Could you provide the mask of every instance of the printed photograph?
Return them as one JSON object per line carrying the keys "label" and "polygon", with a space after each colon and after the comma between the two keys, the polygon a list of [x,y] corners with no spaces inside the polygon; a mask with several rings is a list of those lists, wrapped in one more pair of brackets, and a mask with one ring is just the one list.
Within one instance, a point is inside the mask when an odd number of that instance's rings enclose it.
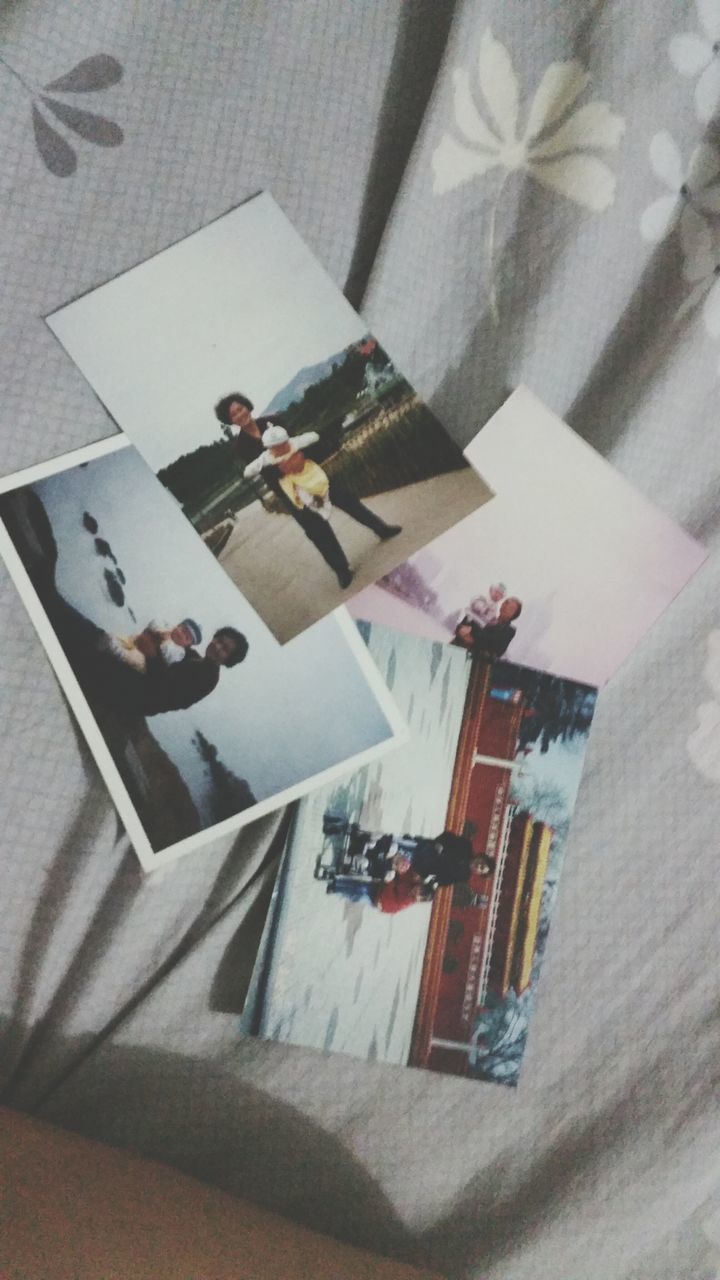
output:
{"label": "printed photograph", "polygon": [[396,745],[405,733],[404,725],[345,609],[322,621],[283,648],[218,566],[138,453],[121,435],[3,481],[0,496],[0,549],[83,730],[142,863],[148,870],[241,826]]}
{"label": "printed photograph", "polygon": [[175,498],[194,529],[279,640],[285,643],[491,498],[491,491],[319,264],[270,195],[263,193],[150,259],[53,313],[46,321],[115,420]]}
{"label": "printed photograph", "polygon": [[490,659],[499,657],[598,686],[605,684],[705,559],[706,551],[627,482],[621,475],[525,388],[518,389],[480,431],[465,453],[494,489],[494,499],[354,598],[350,606],[354,616],[452,643]]}
{"label": "printed photograph", "polygon": [[288,840],[243,1020],[245,1032],[289,1043],[511,1085],[516,1085],[596,700],[596,689],[514,664],[489,660],[443,643],[364,623],[358,626],[410,729],[410,740],[391,755],[313,793],[301,802]]}

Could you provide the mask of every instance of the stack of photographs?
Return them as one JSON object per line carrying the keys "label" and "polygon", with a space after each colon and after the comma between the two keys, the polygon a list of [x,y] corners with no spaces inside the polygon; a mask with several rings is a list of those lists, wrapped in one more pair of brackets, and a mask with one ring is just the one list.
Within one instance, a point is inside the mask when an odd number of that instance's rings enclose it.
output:
{"label": "stack of photographs", "polygon": [[320,267],[269,194],[262,194],[149,260],[52,313],[48,323],[122,431],[112,438],[0,481],[0,548],[146,871],[301,797],[293,814],[243,1020],[244,1031],[274,1040],[506,1084],[517,1080],[598,692],[701,563],[704,551],[646,501],[523,387],[515,391],[463,454]]}
{"label": "stack of photographs", "polygon": [[245,1029],[277,1040],[512,1085],[517,1083],[598,691],[703,561],[705,552],[640,495],[528,391],[521,387],[483,428],[466,452],[497,492],[493,500],[351,602],[360,630],[411,731],[407,746],[303,800],[288,841],[245,1018]]}

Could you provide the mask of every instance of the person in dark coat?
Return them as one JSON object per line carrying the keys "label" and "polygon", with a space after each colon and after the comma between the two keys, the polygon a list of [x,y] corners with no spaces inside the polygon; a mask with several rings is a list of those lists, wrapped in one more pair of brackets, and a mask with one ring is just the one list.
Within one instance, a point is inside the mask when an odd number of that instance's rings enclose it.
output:
{"label": "person in dark coat", "polygon": [[44,597],[46,612],[84,690],[90,700],[120,711],[149,716],[187,708],[209,696],[217,686],[222,668],[231,668],[245,659],[249,644],[241,631],[229,626],[217,630],[202,654],[190,646],[181,661],[168,667],[159,657],[149,657],[143,674],[123,663],[107,651],[105,632],[71,605],[57,591]]}
{"label": "person in dark coat", "polygon": [[[468,837],[447,831],[433,838],[406,835],[399,837],[389,833],[379,834],[365,850],[369,875],[382,881],[393,872],[404,875],[410,869],[420,881],[433,880],[438,887],[467,882],[473,874],[484,877],[493,873],[495,866],[495,860],[487,854],[477,855]],[[357,845],[366,845],[367,834],[359,829],[352,836]],[[328,835],[326,816],[324,830]]]}
{"label": "person in dark coat", "polygon": [[469,615],[465,615],[456,626],[452,644],[461,647],[478,656],[490,659],[499,659],[504,655],[516,634],[517,628],[513,625],[522,612],[522,604],[516,597],[510,597],[503,601],[499,609],[497,621],[482,626]]}
{"label": "person in dark coat", "polygon": [[485,854],[476,855],[469,838],[449,831],[445,831],[433,839],[419,838],[415,848],[408,857],[413,871],[423,882],[432,879],[439,888],[461,883],[467,883],[473,874],[484,876],[491,875],[495,867],[494,859]]}
{"label": "person in dark coat", "polygon": [[181,662],[168,666],[155,658],[148,663],[145,678],[148,688],[140,694],[140,708],[145,716],[176,710],[185,709],[208,696],[218,684],[222,668],[232,668],[244,660],[248,650],[247,638],[234,627],[226,626],[216,631],[203,654],[190,647]]}
{"label": "person in dark coat", "polygon": [[[42,500],[30,486],[0,498],[0,514],[76,677],[91,705],[130,715],[151,715],[188,708],[209,695],[217,685],[222,667],[232,667],[243,661],[248,651],[248,642],[243,633],[229,625],[216,630],[203,655],[190,646],[181,661],[167,666],[159,655],[148,658],[144,672],[137,671],[117,659],[108,649],[109,634],[69,603],[55,585],[58,551],[51,523]],[[82,523],[89,528],[86,512]]]}
{"label": "person in dark coat", "polygon": [[[341,588],[349,587],[354,575],[343,550],[329,522],[310,509],[294,507],[280,486],[280,470],[275,467],[263,467],[262,475],[269,488],[276,494],[284,509],[293,517],[336,575]],[[237,429],[233,439],[239,459],[246,465],[256,460],[265,450],[262,440],[263,431],[271,424],[281,424],[278,415],[254,416],[254,404],[241,392],[233,392],[221,398],[215,406],[215,416],[222,425]],[[330,502],[384,541],[396,536],[402,531],[400,526],[387,524],[358,499],[340,478],[330,478],[329,497]]]}

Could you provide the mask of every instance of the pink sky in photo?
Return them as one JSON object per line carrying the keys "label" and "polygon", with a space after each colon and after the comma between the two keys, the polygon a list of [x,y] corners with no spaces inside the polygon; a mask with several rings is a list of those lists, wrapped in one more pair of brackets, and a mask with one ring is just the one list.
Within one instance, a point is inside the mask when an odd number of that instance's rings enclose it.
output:
{"label": "pink sky in photo", "polygon": [[[604,684],[705,559],[705,550],[637,491],[526,388],[519,388],[469,444],[465,454],[497,494],[490,502],[442,535],[410,560],[437,594],[442,614],[464,609],[473,597],[499,581],[524,602],[515,637],[506,658],[597,686]],[[439,621],[376,586],[358,594],[351,606],[353,615],[436,638],[450,636]]]}

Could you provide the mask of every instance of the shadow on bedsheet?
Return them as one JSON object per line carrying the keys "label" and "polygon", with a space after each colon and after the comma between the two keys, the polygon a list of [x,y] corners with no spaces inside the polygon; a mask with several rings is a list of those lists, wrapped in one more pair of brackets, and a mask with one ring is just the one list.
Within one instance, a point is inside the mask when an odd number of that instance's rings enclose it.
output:
{"label": "shadow on bedsheet", "polygon": [[[257,1042],[239,1042],[223,1063],[127,1045],[107,1045],[93,1055],[46,1106],[32,1111],[41,1118],[83,1135],[163,1161],[198,1179],[272,1210],[311,1228],[381,1253],[412,1260],[412,1238],[392,1208],[384,1192],[340,1138],[283,1101],[242,1080],[248,1056],[271,1072],[274,1065],[288,1070],[288,1052]],[[335,1077],[338,1093],[344,1090],[341,1077],[353,1071],[341,1058]],[[75,1056],[82,1047],[82,1040],[64,1042],[63,1055]],[[308,1065],[298,1062],[298,1087]],[[329,1085],[332,1078],[324,1063],[324,1077]]]}
{"label": "shadow on bedsheet", "polygon": [[[438,1271],[449,1280],[473,1280],[504,1264],[511,1267],[514,1252],[530,1248],[533,1235],[566,1202],[583,1171],[591,1169],[599,1151],[622,1145],[627,1129],[627,1109],[615,1099],[572,1135],[562,1136],[538,1158],[528,1161],[526,1151],[519,1169],[515,1144],[486,1163],[479,1152],[481,1171],[454,1195],[451,1209],[415,1233],[403,1222],[385,1192],[347,1145],[345,1095],[356,1086],[358,1105],[371,1106],[371,1088],[395,1089],[400,1146],[408,1147],[402,1113],[418,1103],[416,1090],[402,1083],[397,1069],[373,1065],[369,1081],[367,1065],[338,1055],[334,1060],[252,1040],[239,1041],[214,1061],[129,1045],[106,1045],[35,1115],[81,1134],[167,1163],[187,1174],[315,1230],[374,1251]],[[284,1084],[291,1072],[299,1094],[307,1098],[313,1083],[307,1076],[321,1060],[323,1086],[328,1092],[329,1125],[338,1124],[337,1133],[244,1078],[250,1073]],[[427,1143],[419,1143],[401,1178],[389,1175],[396,1188],[416,1183],[422,1194],[428,1156]],[[68,1041],[63,1048],[68,1057],[77,1055],[82,1043]],[[460,1107],[469,1082],[455,1082]],[[426,1092],[420,1106],[432,1105]]]}
{"label": "shadow on bedsheet", "polygon": [[238,1018],[243,1013],[261,943],[274,888],[275,879],[269,877],[255,900],[247,910],[238,929],[224,951],[212,981],[210,989],[209,1008],[214,1012],[235,1014]]}
{"label": "shadow on bedsheet", "polygon": [[[241,833],[209,878],[201,896],[196,885],[197,907],[164,955],[159,953],[150,974],[131,986],[123,1002],[107,1012],[105,1024],[96,1022],[88,1035],[74,1043],[72,1054],[61,1029],[74,1017],[88,979],[112,951],[114,938],[128,927],[136,902],[145,891],[156,893],[142,873],[122,827],[117,826],[114,841],[99,852],[96,841],[112,807],[93,787],[86,795],[62,843],[51,860],[41,892],[35,904],[16,963],[16,1001],[10,1017],[0,1023],[0,1102],[33,1111],[96,1053],[100,1045],[133,1017],[135,1012],[231,911],[245,909],[250,923],[250,945],[259,926],[253,893],[268,900],[290,817],[289,811],[277,813],[253,824],[256,840],[251,854],[247,847],[247,833]],[[89,909],[80,940],[61,964],[56,961],[51,989],[42,1014],[33,1020],[37,997],[58,926],[69,907],[89,859],[105,855],[111,863],[104,890]],[[244,969],[238,973],[235,990],[238,1011],[242,1005],[252,966],[247,954]],[[258,840],[262,830],[270,832],[268,843]],[[87,750],[78,730],[78,745]],[[245,937],[242,915],[239,934]]]}
{"label": "shadow on bedsheet", "polygon": [[[494,319],[487,290],[478,284],[479,304],[484,307],[475,326],[464,335],[462,350],[447,366],[434,392],[425,396],[432,411],[449,424],[458,443],[465,446],[522,380],[600,454],[607,456],[624,435],[636,406],[645,398],[671,348],[676,347],[683,328],[673,321],[686,292],[676,261],[676,250],[671,239],[655,246],[643,270],[632,280],[622,307],[608,324],[603,344],[591,365],[570,355],[558,364],[557,352],[575,326],[582,335],[584,322],[597,326],[585,291],[597,287],[597,265],[593,259],[586,260],[586,277],[576,269],[570,290],[567,274],[568,243],[577,236],[577,229],[566,229],[560,211],[557,224],[550,222],[545,195],[530,175],[515,174],[503,197],[503,243],[497,248],[493,275],[498,298],[499,317]],[[544,230],[542,252],[538,253],[538,227]],[[561,289],[567,300],[563,307],[557,299]],[[580,352],[586,361],[587,349],[580,345]],[[700,536],[695,524],[688,531]]]}
{"label": "shadow on bedsheet", "polygon": [[[167,1163],[187,1174],[309,1227],[378,1253],[437,1270],[449,1280],[475,1280],[503,1262],[511,1266],[514,1252],[529,1248],[534,1233],[570,1199],[581,1173],[592,1169],[598,1151],[621,1146],[627,1135],[627,1101],[612,1099],[579,1130],[561,1137],[535,1160],[522,1153],[522,1173],[515,1144],[485,1164],[479,1151],[481,1170],[453,1199],[451,1209],[423,1230],[411,1231],[401,1220],[382,1188],[345,1143],[347,1107],[332,1105],[356,1084],[359,1104],[371,1105],[371,1089],[396,1087],[396,1124],[403,1129],[403,1110],[418,1104],[415,1089],[401,1083],[398,1069],[373,1065],[369,1081],[367,1064],[341,1057],[321,1059],[331,1125],[339,1122],[339,1135],[242,1077],[251,1071],[282,1083],[292,1071],[299,1094],[309,1093],[308,1073],[319,1056],[251,1040],[239,1041],[214,1061],[128,1045],[104,1045],[35,1115],[69,1130]],[[402,1179],[395,1176],[395,1187],[416,1183],[422,1189],[429,1148],[422,1142],[415,1163],[407,1161]],[[82,1039],[64,1042],[63,1053],[74,1058],[82,1048]],[[470,1085],[454,1081],[459,1106]]]}

